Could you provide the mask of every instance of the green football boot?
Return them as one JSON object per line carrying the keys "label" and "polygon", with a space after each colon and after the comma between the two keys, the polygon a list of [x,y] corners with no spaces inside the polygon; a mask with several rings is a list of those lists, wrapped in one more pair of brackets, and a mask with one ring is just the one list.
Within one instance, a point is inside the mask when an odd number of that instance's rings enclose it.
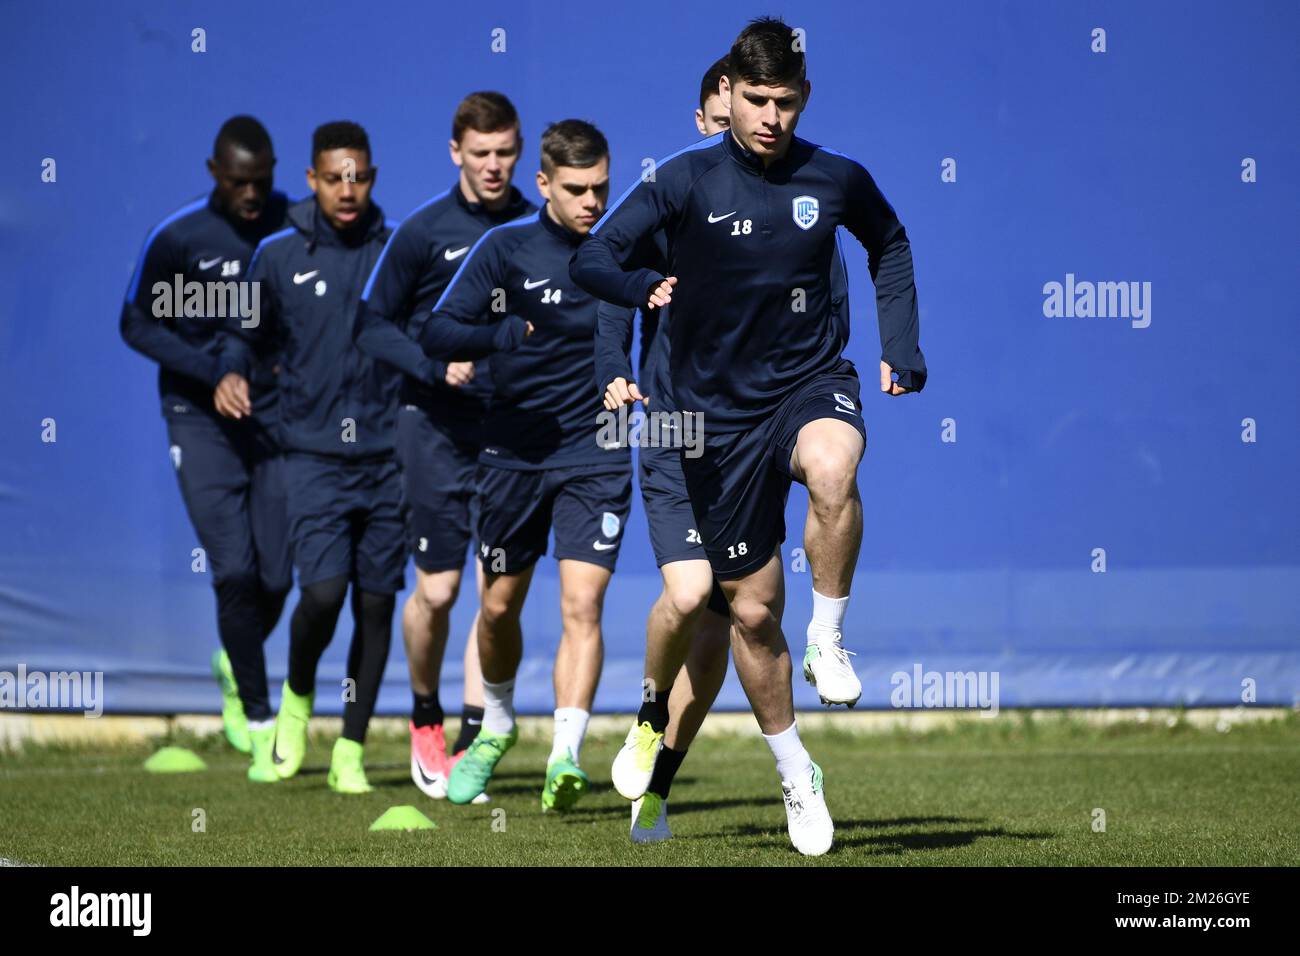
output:
{"label": "green football boot", "polygon": [[362,744],[341,737],[336,741],[333,751],[327,781],[330,788],[336,792],[346,794],[363,794],[373,791],[366,778],[363,764],[364,748]]}
{"label": "green football boot", "polygon": [[228,655],[223,648],[214,652],[211,659],[212,674],[217,681],[223,698],[222,714],[224,735],[233,748],[244,754],[250,753],[251,745],[246,718]]}
{"label": "green football boot", "polygon": [[504,755],[518,741],[518,728],[516,724],[509,734],[499,734],[482,728],[452,770],[448,782],[448,800],[454,804],[467,804],[484,792],[497,764]]}
{"label": "green football boot", "polygon": [[271,723],[267,726],[259,729],[249,728],[251,746],[252,760],[248,770],[248,780],[265,784],[278,782],[280,778],[277,773],[273,758],[275,739],[275,725]]}
{"label": "green football boot", "polygon": [[543,812],[554,810],[563,812],[573,807],[580,798],[589,788],[590,782],[588,776],[573,760],[570,752],[566,750],[564,755],[550,762],[547,768],[546,780],[541,797]]}
{"label": "green football boot", "polygon": [[280,708],[276,719],[273,758],[276,773],[282,779],[288,779],[297,774],[304,760],[307,746],[308,726],[313,706],[314,694],[303,696],[294,693],[286,680],[283,686]]}

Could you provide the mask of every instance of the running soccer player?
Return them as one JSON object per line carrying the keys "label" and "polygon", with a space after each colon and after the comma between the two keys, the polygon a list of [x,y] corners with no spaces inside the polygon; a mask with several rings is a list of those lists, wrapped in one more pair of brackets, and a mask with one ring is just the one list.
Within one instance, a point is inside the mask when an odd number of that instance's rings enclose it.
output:
{"label": "running soccer player", "polygon": [[[856,369],[841,355],[846,342],[831,307],[830,280],[837,226],[843,224],[865,248],[876,289],[882,348],[879,384],[889,396],[922,389],[925,381],[910,245],[894,211],[860,163],[792,135],[810,92],[803,55],[791,29],[778,19],[758,18],[742,31],[729,53],[729,70],[719,88],[731,118],[730,130],[685,148],[657,165],[654,180],[638,182],[616,202],[574,256],[572,278],[591,293],[623,306],[672,307],[669,323],[670,381],[679,410],[702,416],[706,437],[702,456],[682,458],[685,480],[708,558],[727,595],[732,618],[732,649],[737,671],[778,767],[792,843],[802,854],[824,854],[833,843],[833,824],[824,798],[823,775],[800,741],[794,717],[789,650],[780,627],[785,591],[779,549],[784,537],[784,505],[791,478],[807,485],[810,503],[804,541],[813,575],[813,619],[808,628],[803,672],[825,702],[854,704],[862,690],[841,643],[842,624],[861,538],[862,511],[855,476],[865,445]],[[642,240],[660,228],[666,230],[669,264],[665,274],[644,268],[624,271]]]}
{"label": "running soccer player", "polygon": [[519,118],[508,97],[496,92],[476,92],[464,98],[454,114],[449,150],[459,174],[456,184],[416,209],[395,231],[364,290],[357,318],[357,343],[362,351],[404,372],[397,423],[397,449],[408,512],[408,538],[416,569],[417,585],[404,606],[402,622],[414,703],[410,720],[412,781],[433,799],[445,798],[448,772],[478,731],[483,715],[475,623],[464,656],[464,705],[459,733],[449,761],[443,728],[444,716],[438,694],[439,675],[448,637],[450,612],[458,593],[471,533],[475,471],[481,447],[481,427],[492,382],[486,361],[450,363],[427,358],[416,340],[421,326],[472,246],[487,229],[537,210],[511,183],[521,147]]}
{"label": "running soccer player", "polygon": [[548,536],[554,528],[563,632],[554,665],[555,732],[541,799],[544,810],[570,808],[590,786],[579,757],[603,661],[601,617],[606,589],[615,567],[630,501],[631,463],[627,442],[598,442],[601,407],[596,385],[594,345],[598,301],[571,283],[567,267],[573,251],[604,210],[608,194],[608,145],[603,135],[586,121],[566,120],[549,126],[542,138],[538,187],[546,202],[540,212],[489,230],[473,247],[421,332],[421,344],[431,357],[457,359],[492,354],[494,388],[484,428],[484,443],[477,475],[480,560],[485,579],[480,605],[478,637],[485,703],[483,726],[449,776],[448,799],[465,804],[484,791],[498,761],[517,739],[513,700],[515,678],[522,655],[520,616],[538,558],[546,553]]}
{"label": "running soccer player", "polygon": [[223,727],[233,747],[252,756],[248,777],[257,782],[275,782],[271,759],[273,727],[263,644],[276,625],[292,582],[281,456],[274,434],[276,398],[274,355],[259,352],[251,364],[251,387],[238,391],[231,358],[223,352],[218,332],[223,316],[166,307],[174,286],[197,283],[220,296],[204,295],[205,302],[235,303],[257,242],[282,227],[288,204],[284,194],[272,190],[275,157],[268,131],[254,117],[243,115],[226,120],[217,134],[207,168],[214,181],[214,190],[171,214],[149,234],[126,296],[119,325],[126,344],[159,363],[158,383],[172,460],[185,506],[211,567],[221,649],[213,654],[212,667],[223,692]]}
{"label": "running soccer player", "polygon": [[261,315],[254,320],[226,323],[235,354],[274,346],[280,348],[281,413],[292,549],[302,595],[291,619],[289,667],[275,729],[275,770],[282,779],[296,775],[305,757],[318,662],[333,635],[350,582],[355,629],[348,660],[342,735],[334,746],[327,782],[338,793],[369,792],[363,764],[364,743],[389,651],[395,595],[404,585],[405,550],[400,477],[393,446],[399,375],[359,352],[353,341],[353,324],[362,290],[393,228],[370,198],[376,176],[367,133],[355,122],[326,123],[314,131],[307,181],[314,195],[289,209],[289,227],[261,242],[254,256],[251,277],[261,289]]}
{"label": "running soccer player", "polygon": [[[653,546],[665,586],[651,613],[647,628],[646,678],[642,706],[612,769],[613,784],[622,795],[633,801],[630,832],[633,843],[656,843],[673,837],[666,818],[671,784],[725,679],[729,647],[729,615],[726,600],[714,579],[697,530],[680,462],[681,437],[673,435],[670,420],[657,441],[641,443],[639,456],[641,489]],[[632,310],[601,302],[597,338],[598,382],[604,383],[604,404],[611,412],[638,400],[661,409],[675,407],[670,390],[665,309],[643,312],[640,378],[631,376]],[[729,127],[729,116],[718,89],[729,64],[726,55],[711,65],[702,79],[694,123],[702,136],[711,136]],[[847,341],[847,284],[837,231],[831,278],[832,309]],[[654,263],[638,264],[663,269],[663,232],[656,234]]]}

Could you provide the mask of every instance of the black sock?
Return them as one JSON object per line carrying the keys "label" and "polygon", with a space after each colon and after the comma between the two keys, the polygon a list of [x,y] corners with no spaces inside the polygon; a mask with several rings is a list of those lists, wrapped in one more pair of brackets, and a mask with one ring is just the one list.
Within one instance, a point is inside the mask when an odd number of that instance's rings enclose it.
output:
{"label": "black sock", "polygon": [[346,577],[338,577],[302,588],[299,602],[291,617],[288,682],[294,693],[305,696],[314,692],[316,672],[319,661],[332,638],[347,591],[348,582]]}
{"label": "black sock", "polygon": [[344,703],[342,738],[364,744],[368,724],[374,710],[388,657],[392,638],[392,622],[395,605],[395,594],[382,594],[360,591],[360,597],[354,600],[356,623],[352,645],[349,653],[348,676],[355,681],[355,699]]}
{"label": "black sock", "polygon": [[674,777],[686,755],[687,751],[678,751],[665,746],[659,751],[648,790],[667,800]]}
{"label": "black sock", "polygon": [[457,738],[450,752],[453,755],[467,749],[481,728],[485,710],[481,707],[470,705],[464,705],[462,712],[462,719]]}
{"label": "black sock", "polygon": [[665,732],[669,719],[668,704],[672,686],[670,685],[664,688],[659,689],[652,695],[653,699],[644,701],[638,713],[636,721],[638,725],[645,722],[649,722],[653,730],[657,733]]}
{"label": "black sock", "polygon": [[430,695],[426,696],[413,692],[413,704],[411,720],[416,728],[439,725],[443,724],[445,715],[441,706],[437,689]]}

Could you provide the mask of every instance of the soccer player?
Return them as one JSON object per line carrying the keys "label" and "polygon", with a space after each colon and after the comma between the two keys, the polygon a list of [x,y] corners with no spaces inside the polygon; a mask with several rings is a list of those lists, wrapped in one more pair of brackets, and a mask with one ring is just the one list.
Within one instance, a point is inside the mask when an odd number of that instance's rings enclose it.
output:
{"label": "soccer player", "polygon": [[580,766],[580,752],[603,660],[601,621],[604,598],[616,561],[630,501],[631,465],[627,442],[598,442],[601,407],[596,384],[594,353],[597,301],[572,283],[567,270],[573,251],[604,210],[608,194],[608,143],[588,122],[567,120],[551,125],[543,134],[537,185],[546,202],[539,212],[488,231],[473,247],[421,332],[421,344],[431,357],[466,358],[492,353],[494,389],[487,415],[478,475],[480,561],[485,579],[480,605],[478,637],[485,703],[483,726],[449,776],[448,799],[466,804],[484,790],[498,761],[517,739],[513,702],[514,682],[522,654],[520,615],[538,559],[546,553],[548,536],[554,528],[563,632],[554,665],[555,733],[541,799],[544,810],[570,808],[589,787],[589,777]]}
{"label": "soccer player", "polygon": [[480,432],[492,381],[486,361],[451,363],[429,359],[417,343],[418,331],[470,249],[487,229],[537,210],[511,183],[521,147],[519,116],[508,98],[497,92],[475,92],[460,102],[453,119],[449,155],[460,171],[456,184],[416,209],[394,233],[364,291],[357,319],[357,342],[362,351],[404,372],[397,424],[397,448],[408,511],[408,538],[418,581],[403,610],[402,624],[413,695],[411,720],[411,772],[414,783],[430,798],[444,799],[449,768],[467,748],[482,722],[483,710],[475,624],[465,649],[464,705],[459,733],[449,761],[438,692],[439,675],[448,637],[450,612],[458,593],[471,533],[475,470],[482,443]]}
{"label": "soccer player", "polygon": [[305,756],[318,661],[332,638],[349,585],[355,628],[348,660],[342,735],[334,747],[327,782],[342,794],[370,791],[363,767],[364,741],[389,652],[395,595],[404,585],[405,550],[400,475],[393,449],[399,375],[359,352],[353,341],[353,324],[362,290],[393,228],[370,198],[376,177],[367,133],[355,122],[327,122],[314,131],[307,181],[314,195],[289,209],[289,227],[261,242],[255,254],[250,278],[260,285],[261,313],[255,320],[227,322],[233,353],[276,347],[280,351],[281,415],[292,548],[301,594],[291,619],[289,667],[275,729],[275,770],[282,779],[296,775]]}
{"label": "soccer player", "polygon": [[292,582],[281,456],[274,435],[276,396],[274,355],[257,353],[249,369],[251,387],[237,391],[230,357],[223,352],[218,332],[223,316],[167,307],[173,285],[202,284],[205,302],[235,303],[254,248],[262,238],[282,227],[288,204],[284,194],[272,190],[275,157],[270,138],[259,120],[242,114],[226,121],[217,134],[207,168],[214,181],[214,190],[171,214],[148,235],[119,319],[122,337],[132,348],[159,363],[159,391],[170,444],[170,454],[186,509],[205,552],[216,593],[218,628],[222,649],[213,655],[213,670],[223,690],[223,731],[234,748],[251,755],[250,780],[275,782],[271,759],[273,728],[263,644],[276,625]]}
{"label": "soccer player", "polygon": [[[630,834],[634,843],[658,842],[672,838],[667,818],[668,798],[673,779],[725,679],[729,647],[729,615],[725,597],[715,583],[697,530],[680,462],[679,441],[667,429],[655,442],[641,444],[639,457],[641,489],[653,546],[665,585],[647,624],[646,692],[635,724],[615,760],[612,773],[615,788],[633,802]],[[601,302],[597,338],[598,382],[604,383],[604,404],[611,412],[637,400],[660,409],[675,407],[670,391],[665,309],[643,313],[640,379],[633,378],[629,362],[633,310]],[[723,107],[719,86],[729,64],[726,55],[711,65],[702,79],[695,122],[700,135],[711,136],[729,127],[729,112]],[[837,232],[831,279],[832,309],[847,341],[847,283]],[[662,262],[663,232],[656,234],[656,262]]]}
{"label": "soccer player", "polygon": [[[836,226],[843,224],[866,249],[876,290],[882,348],[880,389],[891,396],[922,389],[925,381],[910,246],[905,231],[867,171],[854,160],[793,136],[810,92],[803,54],[790,27],[775,18],[758,18],[742,31],[729,53],[729,69],[719,88],[731,118],[730,130],[685,148],[657,165],[654,180],[638,182],[615,203],[574,257],[572,276],[586,290],[621,305],[657,308],[670,304],[670,381],[679,409],[703,417],[704,454],[682,459],[687,486],[708,558],[728,598],[737,671],[778,767],[792,843],[802,854],[824,854],[833,843],[833,824],[824,798],[823,775],[800,741],[794,717],[789,650],[780,626],[785,593],[779,546],[784,539],[784,504],[791,478],[807,485],[810,503],[804,541],[813,575],[813,612],[802,669],[824,702],[853,704],[862,691],[841,642],[842,624],[861,538],[862,511],[855,476],[865,445],[856,369],[843,356],[844,336],[831,308],[830,281]],[[668,275],[644,268],[624,271],[644,237],[664,228],[668,241]]]}

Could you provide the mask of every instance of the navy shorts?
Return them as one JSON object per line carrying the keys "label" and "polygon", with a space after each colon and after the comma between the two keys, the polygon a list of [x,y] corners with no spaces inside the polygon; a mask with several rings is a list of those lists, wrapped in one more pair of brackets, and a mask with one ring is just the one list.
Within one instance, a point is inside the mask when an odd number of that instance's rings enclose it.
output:
{"label": "navy shorts", "polygon": [[476,518],[476,481],[477,463],[481,450],[476,427],[452,428],[431,419],[425,410],[408,404],[398,411],[396,452],[402,471],[402,482],[407,511],[406,525],[408,548],[418,569],[428,573],[459,569],[464,566]]}
{"label": "navy shorts", "polygon": [[846,421],[866,437],[860,410],[859,381],[853,363],[843,359],[834,370],[812,377],[789,394],[773,414],[751,430],[706,437],[703,455],[697,458],[682,457],[683,471],[705,549],[718,580],[737,579],[757,570],[769,561],[785,538],[784,510],[791,483],[790,460],[801,428],[810,422],[828,417]]}
{"label": "navy shorts", "polygon": [[215,583],[243,575],[256,576],[267,591],[287,591],[293,586],[283,458],[272,435],[256,421],[219,418],[199,412],[167,419],[169,452],[188,514],[204,550]]}
{"label": "navy shorts", "polygon": [[630,506],[632,476],[630,459],[623,467],[581,465],[537,470],[518,470],[480,464],[478,471],[479,521],[478,527],[479,555],[484,572],[491,574],[520,574],[546,553],[549,534],[554,530],[556,559],[581,560],[614,571]]}
{"label": "navy shorts", "polygon": [[400,468],[394,458],[347,459],[289,451],[285,461],[292,549],[301,588],[338,577],[347,577],[363,590],[379,594],[395,593],[403,588],[406,553]]}
{"label": "navy shorts", "polygon": [[[658,567],[679,561],[707,559],[687,491],[681,463],[682,452],[679,448],[643,446],[639,450],[639,474],[641,491],[652,546]],[[709,609],[725,617],[729,615],[727,600],[715,578],[708,605]]]}

